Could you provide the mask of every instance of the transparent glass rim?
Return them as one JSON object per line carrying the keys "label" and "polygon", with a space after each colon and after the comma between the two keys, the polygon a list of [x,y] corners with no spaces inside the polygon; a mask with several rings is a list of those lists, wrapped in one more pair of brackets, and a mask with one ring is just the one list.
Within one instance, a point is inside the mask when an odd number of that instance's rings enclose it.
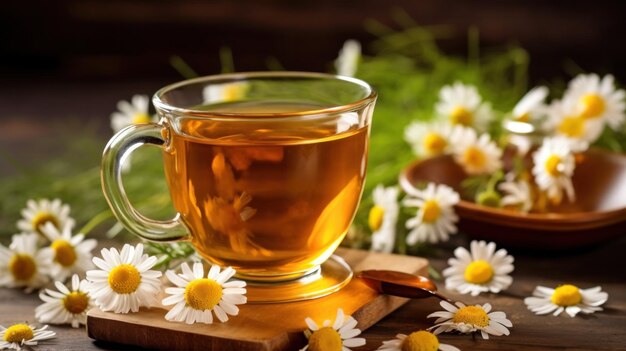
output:
{"label": "transparent glass rim", "polygon": [[[370,104],[376,100],[377,94],[375,90],[366,82],[356,78],[332,74],[311,72],[289,71],[271,71],[269,72],[246,72],[212,75],[194,78],[182,81],[168,85],[158,90],[153,96],[152,101],[157,110],[163,110],[171,113],[196,117],[218,118],[231,119],[249,119],[268,118],[302,117],[334,114],[358,110]],[[361,87],[365,89],[365,97],[355,101],[345,104],[332,106],[320,109],[316,109],[293,112],[277,113],[239,113],[217,112],[178,107],[163,101],[162,97],[166,94],[180,88],[196,84],[229,81],[234,82],[262,78],[294,78],[317,79],[332,79],[347,82]]]}

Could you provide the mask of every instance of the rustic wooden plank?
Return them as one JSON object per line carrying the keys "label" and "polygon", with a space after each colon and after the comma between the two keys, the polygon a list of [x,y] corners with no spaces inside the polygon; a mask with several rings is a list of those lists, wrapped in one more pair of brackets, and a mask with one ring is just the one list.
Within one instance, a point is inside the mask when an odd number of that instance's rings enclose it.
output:
{"label": "rustic wooden plank", "polygon": [[[161,308],[143,309],[138,313],[118,314],[103,312],[96,308],[88,313],[88,335],[95,339],[164,350],[214,350],[271,351],[292,350],[304,346],[305,340],[302,331],[307,328],[304,319],[309,316],[318,321],[334,318],[337,308],[340,307],[357,319],[359,328],[366,329],[405,303],[408,299],[381,295],[375,292],[358,279],[354,278],[349,284],[338,292],[319,299],[281,304],[247,304],[240,307],[240,314],[226,323],[218,323],[210,325],[199,324],[189,325],[169,322],[164,319],[166,310]],[[416,257],[375,253],[359,250],[341,249],[336,252],[356,271],[383,268],[413,273],[426,274],[428,264],[427,260]]]}

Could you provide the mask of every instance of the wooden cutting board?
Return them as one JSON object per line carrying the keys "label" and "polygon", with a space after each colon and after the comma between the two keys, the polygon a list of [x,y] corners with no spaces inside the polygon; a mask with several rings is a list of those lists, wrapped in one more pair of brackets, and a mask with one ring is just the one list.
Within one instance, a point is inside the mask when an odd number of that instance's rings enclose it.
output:
{"label": "wooden cutting board", "polygon": [[[307,328],[304,319],[309,316],[319,323],[326,319],[334,320],[337,308],[342,308],[346,314],[351,315],[358,321],[358,328],[362,330],[366,329],[408,301],[408,299],[377,294],[356,277],[349,284],[336,293],[314,300],[276,304],[247,304],[240,307],[240,313],[225,323],[188,325],[183,323],[168,322],[163,318],[167,311],[161,308],[141,309],[138,313],[118,314],[103,312],[96,308],[88,312],[87,327],[88,335],[94,339],[161,350],[181,350],[224,351],[229,350],[252,351],[271,351],[296,350],[307,344],[303,332]],[[338,249],[336,254],[344,258],[355,272],[367,269],[386,269],[427,275],[428,260],[422,258],[378,253],[349,249]]]}

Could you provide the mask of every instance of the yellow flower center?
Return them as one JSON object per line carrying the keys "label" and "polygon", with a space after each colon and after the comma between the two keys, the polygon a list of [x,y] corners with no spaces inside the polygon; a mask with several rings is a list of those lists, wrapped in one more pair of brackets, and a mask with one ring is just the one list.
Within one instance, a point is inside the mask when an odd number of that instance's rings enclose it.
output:
{"label": "yellow flower center", "polygon": [[582,111],[580,116],[584,118],[591,119],[599,117],[605,110],[605,103],[604,99],[600,96],[596,94],[587,94],[581,98],[579,102],[582,107]]}
{"label": "yellow flower center", "polygon": [[246,85],[236,84],[231,84],[233,85],[228,85],[224,87],[223,92],[223,100],[227,102],[232,101],[238,100],[242,98],[244,94],[246,89]]}
{"label": "yellow flower center", "polygon": [[380,206],[376,205],[371,208],[371,209],[369,213],[368,222],[369,226],[372,231],[376,231],[379,230],[382,225],[385,212],[384,208]]}
{"label": "yellow flower center", "polygon": [[519,122],[524,122],[526,123],[530,121],[530,114],[527,112],[521,115],[516,117],[515,120]]}
{"label": "yellow flower center", "polygon": [[46,212],[38,212],[33,218],[31,222],[33,227],[35,231],[42,235],[44,235],[40,228],[42,226],[49,222],[53,224],[58,230],[59,228],[59,223],[58,218],[54,215],[50,213]]}
{"label": "yellow flower center", "polygon": [[62,239],[59,239],[54,241],[51,245],[52,249],[54,250],[55,254],[54,260],[58,263],[64,267],[69,267],[73,265],[76,261],[77,257],[74,247],[67,241]]}
{"label": "yellow flower center", "polygon": [[454,125],[472,126],[473,121],[473,114],[469,111],[463,107],[457,105],[452,111],[450,115],[450,122]]}
{"label": "yellow flower center", "polygon": [[559,176],[561,173],[561,158],[557,155],[550,155],[546,161],[545,162],[545,169],[547,173],[554,177]]}
{"label": "yellow flower center", "polygon": [[464,277],[466,281],[474,284],[483,284],[488,282],[492,280],[494,273],[492,266],[487,262],[483,260],[478,260],[470,263],[466,268],[464,273]]}
{"label": "yellow flower center", "polygon": [[121,264],[110,271],[108,278],[108,283],[112,290],[119,294],[129,294],[135,292],[139,286],[141,282],[141,276],[139,272],[133,265],[127,264]]}
{"label": "yellow flower center", "polygon": [[308,350],[315,351],[341,351],[343,346],[341,337],[337,331],[330,327],[323,327],[313,332],[311,336],[310,335],[308,344],[309,346]]}
{"label": "yellow flower center", "polygon": [[566,117],[565,116],[558,127],[558,131],[566,136],[576,138],[580,137],[584,134],[585,128],[585,121],[583,117]]}
{"label": "yellow flower center", "polygon": [[10,260],[8,265],[9,269],[15,280],[22,281],[28,281],[35,275],[37,268],[36,264],[34,260],[30,255],[24,254],[15,254]]}
{"label": "yellow flower center", "polygon": [[465,306],[467,307],[460,308],[455,314],[453,318],[453,323],[463,323],[473,325],[479,327],[485,327],[489,325],[490,319],[485,311],[481,307],[477,306]]}
{"label": "yellow flower center", "polygon": [[429,132],[425,137],[423,141],[423,146],[427,153],[431,155],[438,155],[442,153],[444,149],[447,145],[447,141],[439,134],[434,132]]}
{"label": "yellow flower center", "polygon": [[429,200],[424,203],[422,208],[423,214],[423,222],[429,223],[433,223],[437,221],[439,218],[441,214],[441,209],[437,201],[435,200]]}
{"label": "yellow flower center", "polygon": [[577,305],[582,301],[582,296],[578,288],[573,285],[567,284],[556,288],[551,298],[552,303],[563,307]]}
{"label": "yellow flower center", "polygon": [[85,311],[89,304],[89,298],[86,293],[78,291],[74,291],[64,297],[63,302],[64,306],[67,311],[73,314],[80,314]]}
{"label": "yellow flower center", "polygon": [[439,348],[439,342],[437,337],[431,333],[427,331],[420,331],[414,332],[407,336],[404,340],[401,347],[401,351],[437,351]]}
{"label": "yellow flower center", "polygon": [[201,279],[196,279],[190,282],[185,289],[184,295],[187,305],[196,310],[209,310],[218,304],[222,296],[223,292],[221,285],[212,279],[203,278]]}
{"label": "yellow flower center", "polygon": [[149,115],[146,113],[138,113],[134,115],[132,121],[133,124],[145,124],[150,123],[151,119]]}
{"label": "yellow flower center", "polygon": [[464,164],[476,168],[481,168],[485,165],[486,161],[486,157],[483,151],[477,147],[469,146],[465,151],[462,159]]}
{"label": "yellow flower center", "polygon": [[21,342],[32,339],[34,335],[33,330],[31,327],[25,324],[15,324],[6,329],[4,336],[4,341],[11,343],[16,343],[21,344]]}

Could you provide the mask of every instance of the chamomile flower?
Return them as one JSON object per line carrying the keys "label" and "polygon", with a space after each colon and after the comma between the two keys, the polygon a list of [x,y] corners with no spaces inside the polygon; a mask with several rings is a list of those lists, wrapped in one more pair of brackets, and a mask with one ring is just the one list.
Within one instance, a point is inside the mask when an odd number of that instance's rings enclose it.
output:
{"label": "chamomile flower", "polygon": [[61,231],[48,222],[42,229],[43,232],[50,241],[52,245],[42,250],[45,253],[47,260],[51,262],[49,274],[53,278],[64,282],[71,274],[76,273],[82,274],[87,270],[93,267],[91,262],[92,256],[91,252],[96,246],[98,242],[94,239],[90,239],[84,240],[85,235],[81,233],[72,236],[72,232],[73,223],[68,223],[63,227]]}
{"label": "chamomile flower", "polygon": [[550,91],[544,86],[540,86],[532,89],[516,104],[512,112],[512,119],[519,122],[531,123],[539,119],[545,111],[546,105],[545,107],[544,101]]}
{"label": "chamomile flower", "polygon": [[399,191],[397,187],[385,187],[379,184],[373,191],[374,206],[370,209],[368,221],[369,226],[372,231],[372,243],[371,250],[388,253],[392,252],[395,244],[396,226],[399,212],[398,195]]}
{"label": "chamomile flower", "polygon": [[350,351],[350,347],[357,347],[365,345],[366,342],[364,338],[356,338],[362,331],[356,328],[357,322],[351,315],[346,317],[341,307],[337,311],[336,317],[333,323],[329,320],[325,320],[320,327],[315,321],[308,317],[305,320],[309,330],[305,331],[305,335],[308,340],[308,344],[301,351],[307,350],[312,351]]}
{"label": "chamomile flower", "polygon": [[61,324],[70,324],[74,328],[79,328],[80,324],[86,324],[86,312],[95,305],[86,291],[88,283],[86,280],[80,280],[77,274],[73,274],[71,281],[71,290],[59,281],[54,282],[58,291],[47,289],[38,296],[45,302],[35,309],[35,316],[38,321],[42,323]]}
{"label": "chamomile flower", "polygon": [[570,201],[575,201],[575,193],[571,178],[574,172],[575,166],[575,158],[571,151],[569,142],[567,139],[555,137],[555,138],[545,138],[542,145],[533,155],[533,159],[534,165],[532,171],[537,185],[541,190],[546,191],[549,199],[556,203],[561,203],[564,191]]}
{"label": "chamomile flower", "polygon": [[0,286],[7,287],[25,287],[27,292],[40,288],[48,282],[47,274],[49,270],[49,265],[43,252],[38,249],[38,245],[39,235],[32,233],[14,234],[11,244],[8,249],[0,244]]}
{"label": "chamomile flower", "polygon": [[481,335],[483,339],[489,339],[489,334],[497,336],[505,335],[509,335],[510,333],[507,327],[512,328],[512,322],[506,318],[506,314],[500,311],[490,312],[492,307],[489,303],[482,305],[467,306],[461,302],[457,302],[453,305],[446,301],[440,301],[440,305],[446,310],[432,313],[426,318],[437,318],[434,326],[427,329],[434,329],[433,334],[437,335],[442,332],[456,331],[466,334],[480,331]]}
{"label": "chamomile flower", "polygon": [[475,86],[469,85],[465,85],[456,81],[453,85],[444,86],[439,93],[439,100],[435,107],[437,114],[453,125],[461,125],[467,127],[471,127],[478,130],[485,130],[492,118],[492,112],[490,104],[483,102]]}
{"label": "chamomile flower", "polygon": [[436,185],[430,182],[424,190],[416,190],[409,193],[407,198],[404,199],[403,204],[408,207],[419,207],[416,216],[407,220],[406,227],[411,230],[407,237],[407,244],[412,245],[418,242],[429,242],[434,243],[448,240],[450,234],[455,234],[457,230],[455,223],[459,220],[452,207],[459,202],[460,198],[458,194],[451,188],[445,185]]}
{"label": "chamomile flower", "polygon": [[592,143],[597,140],[603,131],[604,125],[601,120],[588,119],[576,114],[575,110],[575,106],[571,101],[563,100],[554,100],[546,110],[548,117],[543,127],[548,133],[568,139],[574,148],[579,152],[584,151],[587,147],[589,143]]}
{"label": "chamomile flower", "polygon": [[412,147],[415,154],[420,156],[431,157],[441,155],[450,151],[450,141],[453,129],[449,124],[413,122],[405,128],[404,135],[405,139]]}
{"label": "chamomile flower", "polygon": [[462,294],[470,293],[475,296],[482,292],[490,292],[497,293],[508,288],[511,284],[513,280],[509,274],[514,270],[513,262],[514,258],[506,253],[506,249],[500,249],[496,252],[496,244],[492,242],[488,244],[484,241],[471,241],[469,253],[464,247],[458,247],[454,252],[456,258],[450,258],[448,262],[450,266],[443,271],[443,274],[446,279],[446,289],[455,290]]}
{"label": "chamomile flower", "polygon": [[454,145],[454,158],[457,163],[462,166],[466,173],[473,175],[493,173],[501,168],[502,163],[500,159],[502,155],[502,151],[491,139],[488,132],[478,136],[476,132],[469,128],[465,128],[458,133]]}
{"label": "chamomile flower", "polygon": [[540,315],[551,313],[556,317],[564,311],[571,317],[575,317],[579,313],[589,314],[597,311],[601,311],[603,307],[598,307],[607,301],[609,295],[601,290],[600,286],[588,289],[581,289],[574,285],[566,284],[553,289],[541,286],[537,286],[533,293],[533,297],[528,297],[523,300],[530,311]]}
{"label": "chamomile flower", "polygon": [[382,346],[377,349],[379,351],[426,351],[424,350],[433,351],[461,351],[458,348],[451,345],[440,343],[436,335],[428,331],[420,330],[407,335],[403,334],[397,334],[395,339],[384,341]]}
{"label": "chamomile flower", "polygon": [[55,199],[51,200],[45,199],[41,199],[37,201],[31,199],[27,201],[27,206],[21,212],[23,218],[18,221],[17,224],[18,229],[26,233],[37,233],[43,235],[40,228],[47,223],[50,223],[58,229],[62,228],[69,222],[74,223],[73,219],[69,217],[70,210],[70,206],[62,203],[60,199]]}
{"label": "chamomile flower", "polygon": [[220,272],[220,266],[212,265],[205,277],[203,266],[201,262],[195,262],[192,270],[186,262],[181,265],[182,273],[178,274],[171,270],[166,271],[167,278],[177,286],[166,288],[165,292],[171,295],[162,300],[163,305],[176,305],[166,314],[165,319],[169,321],[184,322],[188,324],[199,322],[209,324],[213,323],[213,313],[222,322],[228,321],[228,315],[236,316],[239,312],[237,305],[246,303],[246,282],[238,280],[229,280],[237,272],[229,267]]}
{"label": "chamomile flower", "polygon": [[22,350],[22,346],[35,346],[41,341],[51,339],[56,336],[56,332],[47,330],[48,326],[46,325],[38,329],[33,325],[29,325],[22,323],[12,325],[6,328],[0,324],[0,350],[9,349]]}
{"label": "chamomile flower", "polygon": [[500,203],[502,207],[512,207],[517,209],[522,212],[526,213],[530,211],[533,205],[531,189],[529,183],[524,180],[508,180],[498,184],[498,188],[504,195],[501,199]]}
{"label": "chamomile flower", "polygon": [[607,124],[613,129],[618,129],[623,123],[626,117],[625,113],[626,105],[625,99],[626,93],[624,90],[616,90],[614,83],[614,77],[611,75],[607,75],[601,78],[596,74],[581,74],[573,79],[569,84],[568,88],[564,95],[564,99],[571,101],[574,105],[576,116],[589,120],[597,120]]}
{"label": "chamomile flower", "polygon": [[245,97],[250,87],[250,83],[234,81],[232,82],[217,84],[211,84],[206,86],[203,91],[203,96],[205,104],[211,104],[229,102],[241,100]]}
{"label": "chamomile flower", "polygon": [[339,54],[335,62],[335,66],[337,74],[340,75],[353,77],[357,70],[359,60],[361,56],[361,46],[359,42],[355,40],[347,40],[339,52]]}
{"label": "chamomile flower", "polygon": [[120,100],[117,105],[118,111],[111,114],[111,127],[115,133],[128,126],[136,124],[145,124],[156,121],[155,119],[149,115],[148,111],[149,105],[149,99],[147,95],[134,95],[130,101]]}
{"label": "chamomile flower", "polygon": [[137,312],[141,306],[149,307],[158,303],[156,295],[160,292],[161,284],[159,279],[163,273],[159,271],[151,270],[158,258],[143,253],[143,245],[138,243],[135,247],[125,243],[120,253],[116,248],[102,249],[101,253],[103,258],[93,257],[93,263],[100,269],[87,271],[86,275],[89,283],[87,291],[101,310],[119,313]]}

